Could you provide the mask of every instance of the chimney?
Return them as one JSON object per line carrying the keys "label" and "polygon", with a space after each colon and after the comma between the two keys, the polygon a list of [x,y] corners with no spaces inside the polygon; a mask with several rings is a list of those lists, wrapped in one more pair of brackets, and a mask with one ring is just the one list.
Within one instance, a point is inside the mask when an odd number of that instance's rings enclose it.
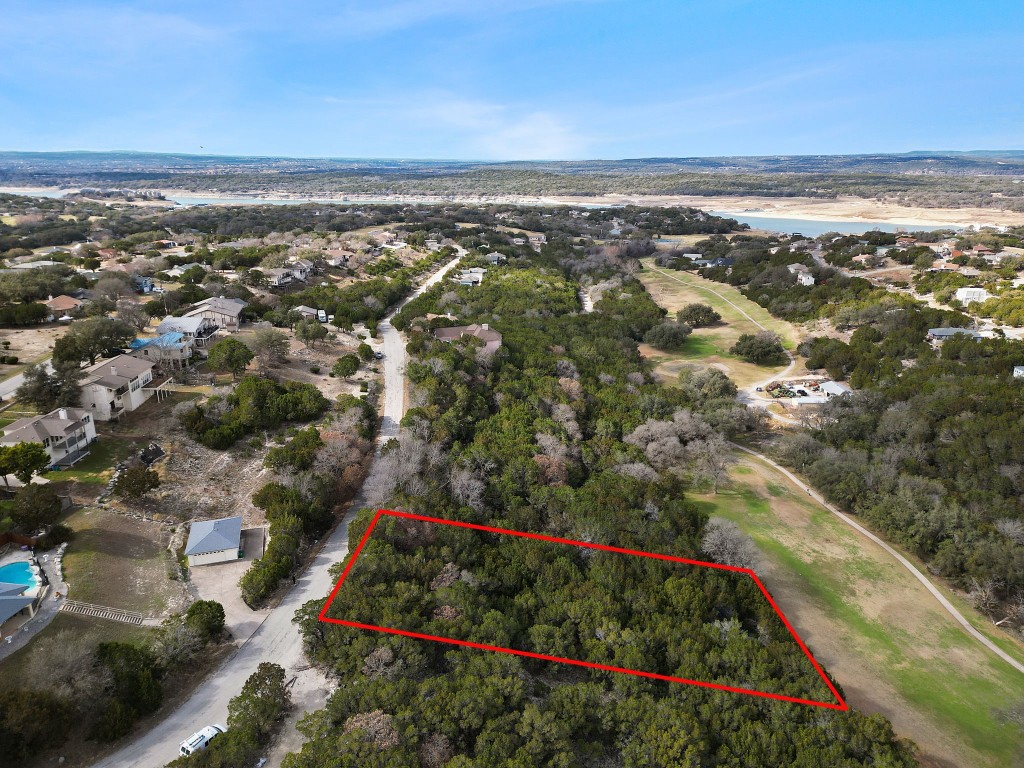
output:
{"label": "chimney", "polygon": [[62,420],[69,420],[68,409],[62,408],[58,410],[58,417]]}
{"label": "chimney", "polygon": [[481,326],[483,330],[489,330],[489,324],[485,323],[481,325]]}

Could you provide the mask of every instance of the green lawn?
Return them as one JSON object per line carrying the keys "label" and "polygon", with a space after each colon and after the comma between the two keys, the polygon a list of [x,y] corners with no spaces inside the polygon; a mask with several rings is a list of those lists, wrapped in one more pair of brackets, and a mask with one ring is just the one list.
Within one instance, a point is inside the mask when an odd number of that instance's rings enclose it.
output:
{"label": "green lawn", "polygon": [[90,447],[90,455],[69,469],[50,473],[47,478],[57,482],[73,480],[79,482],[91,484],[105,484],[111,476],[114,466],[148,445],[150,441],[144,438],[132,438],[101,435]]}
{"label": "green lawn", "polygon": [[[1024,729],[1000,721],[996,709],[1024,701],[1024,677],[969,636],[901,565],[828,512],[807,500],[786,478],[752,458],[743,457],[744,464],[733,469],[731,486],[719,494],[694,497],[707,513],[732,520],[753,538],[765,558],[760,570],[767,585],[802,634],[810,635],[809,645],[840,681],[851,689],[854,706],[886,712],[902,735],[916,741],[928,756],[952,759],[957,766],[1008,766],[1024,746]],[[1004,635],[1000,639],[1019,656],[1022,648]],[[961,606],[965,614],[985,623],[966,606]],[[997,636],[989,624],[986,633]]]}

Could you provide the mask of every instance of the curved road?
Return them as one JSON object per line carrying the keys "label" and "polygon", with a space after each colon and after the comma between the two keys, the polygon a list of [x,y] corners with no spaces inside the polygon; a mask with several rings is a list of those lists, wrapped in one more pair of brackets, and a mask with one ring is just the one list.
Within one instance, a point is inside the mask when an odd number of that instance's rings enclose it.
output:
{"label": "curved road", "polygon": [[[303,655],[301,638],[291,618],[305,602],[324,598],[334,585],[327,571],[331,565],[342,560],[348,553],[348,527],[361,505],[358,499],[352,502],[349,512],[325,541],[312,563],[249,639],[195,690],[188,699],[147,732],[130,744],[95,764],[96,768],[159,768],[178,756],[178,743],[207,724],[226,722],[228,701],[240,692],[245,682],[261,662],[272,661],[284,667],[289,677],[307,672],[308,666]],[[405,411],[404,382],[405,348],[402,336],[390,323],[390,318],[407,303],[441,280],[455,266],[466,252],[459,248],[459,255],[436,271],[415,291],[398,305],[379,325],[381,340],[377,348],[384,352],[384,392],[383,421],[377,442],[378,446],[398,433],[398,425]]]}
{"label": "curved road", "polygon": [[1024,672],[1024,664],[1008,654],[971,624],[926,576],[908,559],[872,532],[832,505],[790,471],[762,454],[732,442],[733,447],[763,461],[785,476],[824,508],[886,551],[910,572],[936,599],[949,614],[972,636],[986,647],[1020,672]]}

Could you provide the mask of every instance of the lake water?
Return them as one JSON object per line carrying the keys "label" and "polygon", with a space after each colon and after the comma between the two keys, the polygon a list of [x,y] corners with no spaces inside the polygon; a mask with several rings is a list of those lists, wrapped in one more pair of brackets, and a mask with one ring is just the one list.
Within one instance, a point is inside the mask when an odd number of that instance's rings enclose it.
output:
{"label": "lake water", "polygon": [[715,215],[734,219],[741,223],[748,224],[751,228],[786,233],[798,232],[809,237],[816,237],[828,232],[837,232],[841,234],[858,235],[875,230],[886,232],[909,231],[927,231],[937,229],[952,228],[945,224],[923,222],[915,224],[897,224],[885,221],[869,221],[857,222],[845,220],[822,221],[798,218],[787,218],[747,213],[736,213],[725,211],[710,211]]}

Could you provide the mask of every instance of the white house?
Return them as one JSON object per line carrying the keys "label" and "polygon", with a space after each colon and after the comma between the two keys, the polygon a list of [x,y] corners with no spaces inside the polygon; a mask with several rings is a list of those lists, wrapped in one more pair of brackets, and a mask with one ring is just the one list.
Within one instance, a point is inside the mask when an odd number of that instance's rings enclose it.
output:
{"label": "white house", "polygon": [[299,305],[292,308],[290,311],[298,313],[305,319],[311,319],[316,320],[319,314],[319,310],[315,308],[305,305]]}
{"label": "white house", "polygon": [[308,276],[314,273],[315,267],[312,262],[302,259],[296,259],[291,261],[288,267],[292,272],[295,278],[301,280],[306,280]]}
{"label": "white house", "polygon": [[95,422],[89,410],[78,408],[59,408],[47,414],[20,419],[3,428],[3,435],[0,439],[0,445],[14,445],[25,442],[41,443],[51,459],[51,466],[60,468],[69,467],[89,454],[88,447],[96,438]]}
{"label": "white house", "polygon": [[181,317],[167,316],[159,325],[156,330],[158,335],[163,335],[169,333],[179,333],[183,335],[184,339],[192,342],[197,348],[204,349],[210,344],[212,338],[218,327],[211,318],[199,316],[187,316]]}
{"label": "white house", "polygon": [[87,368],[87,374],[82,384],[82,402],[92,413],[95,419],[105,421],[115,419],[124,413],[134,411],[152,396],[154,389],[145,387],[152,382],[153,362],[139,359],[126,355],[120,355],[111,360],[98,363]]}
{"label": "white house", "polygon": [[194,341],[190,339],[186,339],[182,333],[176,332],[167,332],[155,338],[138,338],[133,341],[130,346],[129,354],[134,357],[152,362],[163,367],[176,368],[186,368],[193,355]]}
{"label": "white house", "polygon": [[270,286],[277,287],[289,284],[296,278],[292,270],[288,268],[272,268],[272,269],[263,270]]}
{"label": "white house", "polygon": [[198,267],[204,271],[209,271],[209,267],[203,264],[195,263],[191,263],[174,267],[166,271],[167,277],[178,279],[186,272],[193,268]]}
{"label": "white house", "polygon": [[986,289],[978,287],[964,287],[956,290],[955,297],[961,304],[966,305],[972,302],[976,302],[980,303],[985,301],[991,296]]}
{"label": "white house", "polygon": [[815,279],[806,265],[796,263],[798,264],[790,264],[786,267],[790,273],[796,275],[798,284],[806,286],[815,285]]}
{"label": "white house", "polygon": [[195,522],[191,525],[185,551],[190,567],[226,562],[237,560],[241,536],[242,516]]}
{"label": "white house", "polygon": [[210,297],[195,304],[192,309],[185,313],[185,317],[197,317],[206,318],[212,321],[220,328],[232,331],[237,331],[241,324],[241,313],[248,303],[242,299],[219,297]]}

